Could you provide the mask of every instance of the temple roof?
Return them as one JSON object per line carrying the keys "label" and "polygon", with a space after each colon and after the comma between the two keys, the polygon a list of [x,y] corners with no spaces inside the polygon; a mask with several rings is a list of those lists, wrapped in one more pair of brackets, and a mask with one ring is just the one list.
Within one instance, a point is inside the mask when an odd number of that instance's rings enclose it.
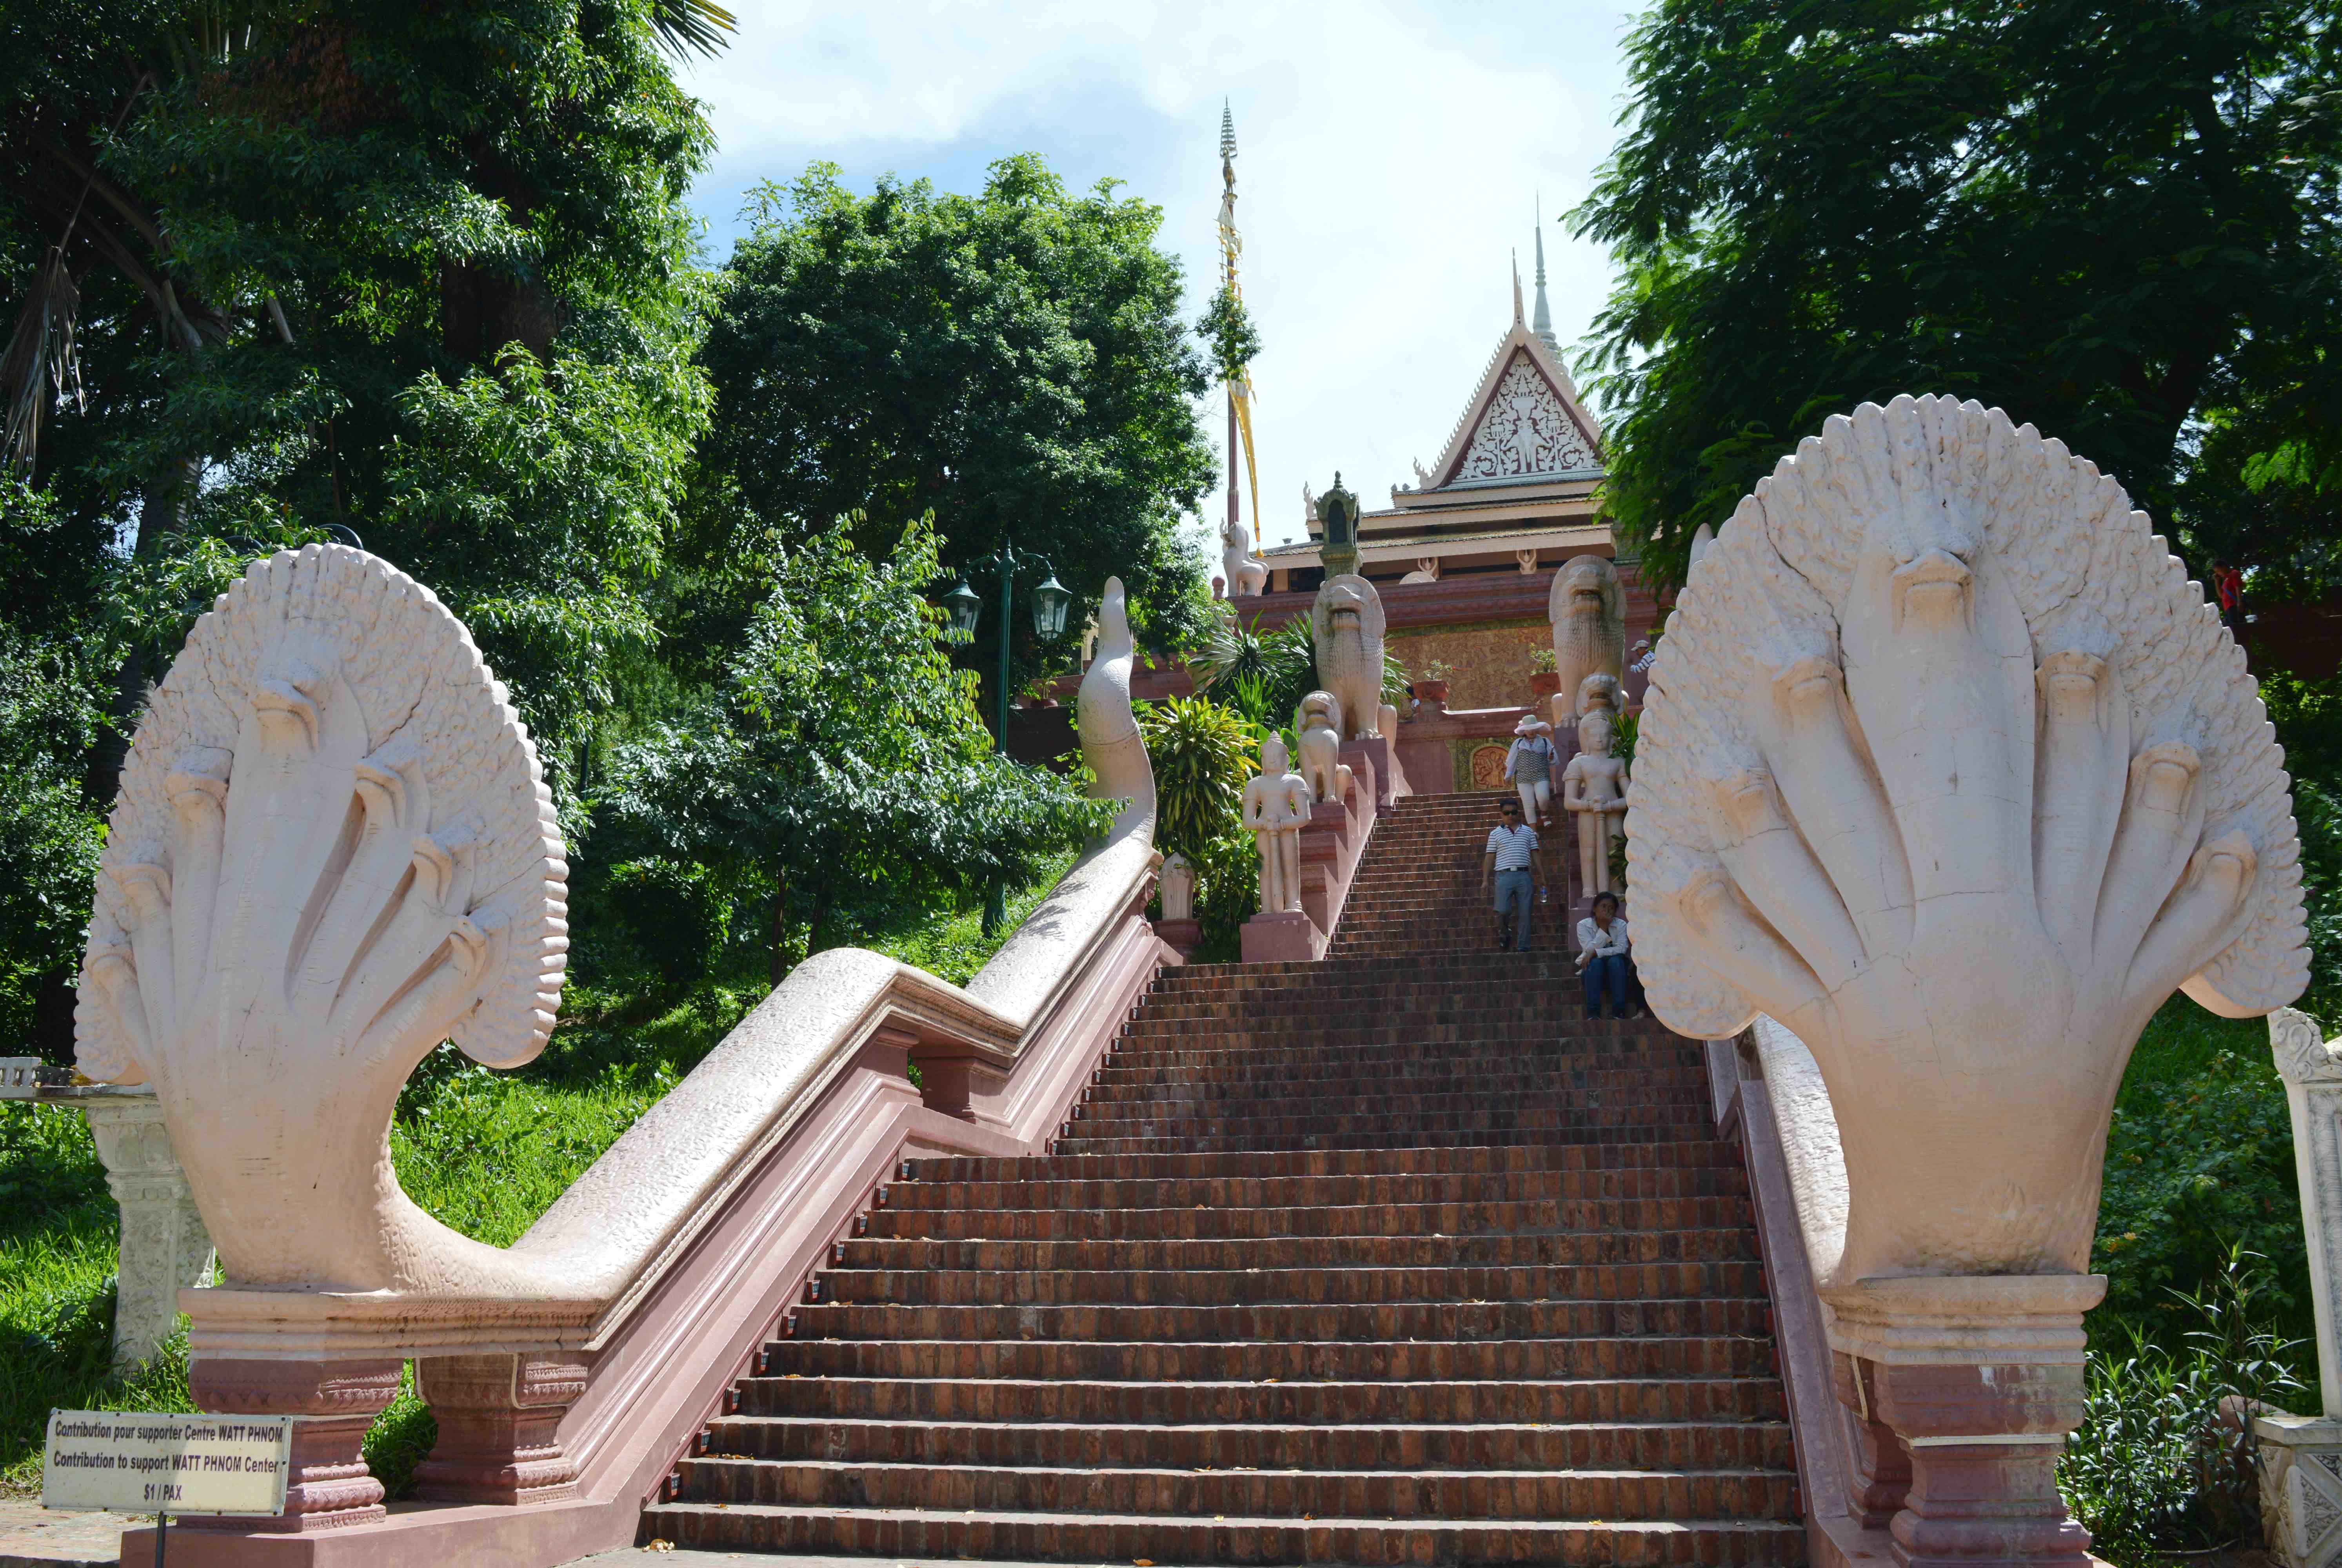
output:
{"label": "temple roof", "polygon": [[[1604,473],[1599,426],[1580,402],[1574,382],[1556,352],[1544,296],[1540,235],[1537,319],[1526,317],[1517,268],[1514,277],[1514,320],[1495,348],[1436,465],[1426,472],[1417,464],[1418,485],[1392,487],[1392,508],[1364,513],[1359,521],[1359,544],[1392,553],[1428,544],[1436,536],[1455,544],[1466,536],[1495,548],[1500,534],[1510,545],[1517,531],[1560,528],[1574,534],[1598,523],[1592,496]],[[1315,554],[1315,542],[1285,546],[1284,553]],[[1314,514],[1306,520],[1312,542],[1321,534]]]}

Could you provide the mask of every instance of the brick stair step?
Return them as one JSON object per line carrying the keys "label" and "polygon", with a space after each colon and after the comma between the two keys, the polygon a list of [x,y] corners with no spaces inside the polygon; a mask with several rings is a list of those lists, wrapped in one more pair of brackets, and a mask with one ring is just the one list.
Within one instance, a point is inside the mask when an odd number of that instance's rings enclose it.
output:
{"label": "brick stair step", "polygon": [[[1691,1336],[1578,1337],[1459,1340],[1268,1340],[1259,1337],[1183,1341],[912,1339],[807,1339],[779,1342],[778,1372],[820,1376],[960,1378],[978,1376],[1107,1381],[1261,1379],[1476,1381],[1590,1377],[1738,1377],[1771,1372],[1771,1345],[1755,1339]],[[886,1309],[838,1309],[872,1313]]]}
{"label": "brick stair step", "polygon": [[[906,1162],[909,1171],[893,1193],[913,1201],[925,1194],[946,1196],[947,1202],[996,1204],[1000,1195],[986,1192],[950,1193],[955,1183],[1044,1183],[1117,1177],[1153,1181],[1339,1180],[1364,1177],[1443,1177],[1458,1174],[1622,1172],[1672,1174],[1707,1166],[1742,1170],[1737,1150],[1713,1136],[1683,1143],[1630,1147],[1575,1145],[1467,1146],[1406,1151],[1342,1149],[1160,1155],[1146,1159],[1086,1159],[1074,1154],[936,1157]],[[1296,1191],[1284,1196],[1286,1202],[1355,1201]],[[1054,1204],[1070,1200],[1054,1192],[1046,1201]]]}
{"label": "brick stair step", "polygon": [[826,1302],[797,1308],[797,1339],[826,1338],[1032,1342],[1225,1343],[1253,1341],[1453,1341],[1761,1332],[1763,1321],[1728,1311],[1729,1303],[1762,1303],[1762,1272],[1754,1263],[1605,1264],[1569,1272],[1576,1291],[1522,1299],[1496,1296],[1441,1300],[1211,1302],[1200,1284],[1195,1304],[1152,1302]]}
{"label": "brick stair step", "polygon": [[[1368,1118],[1386,1126],[1412,1103],[1417,1118],[1427,1118],[1435,1127],[1449,1117],[1515,1116],[1532,1112],[1574,1117],[1579,1124],[1605,1119],[1614,1113],[1655,1113],[1695,1129],[1709,1113],[1706,1094],[1686,1088],[1597,1090],[1551,1085],[1504,1094],[1327,1094],[1266,1099],[1251,1095],[1218,1094],[1138,1100],[1093,1097],[1077,1108],[1074,1119],[1142,1124],[1206,1121],[1218,1127],[1243,1129],[1247,1124]],[[1226,1114],[1232,1108],[1249,1113],[1242,1117]]]}
{"label": "brick stair step", "polygon": [[766,1460],[816,1460],[986,1466],[1066,1464],[1130,1468],[1180,1467],[1375,1471],[1655,1469],[1787,1470],[1795,1465],[1789,1430],[1785,1424],[1726,1422],[1314,1425],[1267,1423],[1179,1425],[919,1421],[837,1421],[816,1417],[728,1416],[711,1423],[711,1453]]}
{"label": "brick stair step", "polygon": [[1461,1269],[1472,1272],[1586,1262],[1656,1261],[1657,1256],[1626,1258],[1617,1254],[1653,1249],[1675,1255],[1752,1256],[1746,1203],[1735,1198],[1670,1203],[1618,1203],[1593,1205],[1611,1221],[1541,1233],[1434,1233],[1181,1238],[1150,1234],[1132,1237],[1061,1240],[1016,1239],[980,1233],[966,1238],[866,1237],[844,1242],[838,1268],[825,1277],[838,1283],[861,1271],[1093,1271],[1188,1273],[1254,1269],[1328,1271]]}
{"label": "brick stair step", "polygon": [[1485,1519],[1528,1520],[1574,1518],[1636,1521],[1673,1517],[1779,1516],[1790,1512],[1795,1473],[1779,1470],[1348,1471],[953,1465],[816,1459],[777,1462],[731,1456],[706,1456],[684,1461],[683,1479],[697,1502],[865,1508],[1176,1515],[1383,1516],[1406,1520],[1469,1514]]}
{"label": "brick stair step", "polygon": [[869,1554],[898,1558],[1019,1558],[1036,1562],[1206,1563],[1539,1563],[1577,1568],[1670,1568],[1674,1565],[1796,1564],[1804,1562],[1805,1526],[1782,1521],[1513,1522],[1452,1520],[1417,1524],[1370,1520],[1250,1518],[1178,1520],[1161,1517],[972,1512],[946,1514],[762,1505],[663,1504],[645,1510],[641,1533],[690,1549]]}
{"label": "brick stair step", "polygon": [[1579,1200],[1530,1199],[1446,1203],[1303,1205],[1287,1208],[1196,1207],[1166,1211],[1104,1208],[1031,1209],[980,1213],[954,1209],[908,1210],[870,1217],[869,1238],[957,1242],[970,1239],[1095,1242],[1111,1241],[1246,1240],[1292,1237],[1336,1239],[1356,1244],[1391,1237],[1452,1239],[1460,1249],[1470,1238],[1520,1233],[1560,1234],[1582,1230]]}
{"label": "brick stair step", "polygon": [[1336,1380],[1224,1381],[1034,1380],[1013,1378],[873,1378],[779,1375],[746,1380],[739,1386],[742,1414],[872,1420],[893,1419],[1173,1424],[1212,1423],[1387,1423],[1658,1422],[1783,1423],[1786,1409],[1779,1383],[1769,1373],[1762,1376],[1599,1378],[1557,1378],[1526,1383],[1481,1380],[1345,1382]]}
{"label": "brick stair step", "polygon": [[[1560,1066],[1561,1053],[1550,1054],[1486,1055],[1485,1071],[1476,1073],[1453,1059],[1392,1060],[1379,1071],[1381,1084],[1407,1083],[1429,1093],[1451,1093],[1477,1084],[1485,1094],[1500,1094],[1515,1088],[1548,1085],[1593,1090],[1659,1088],[1707,1091],[1705,1071],[1687,1063]],[[1358,1075],[1349,1064],[1316,1063],[1272,1069],[1240,1058],[1216,1057],[1201,1053],[1155,1051],[1141,1061],[1136,1053],[1121,1054],[1101,1070],[1093,1094],[1107,1089],[1138,1097],[1183,1098],[1220,1087],[1240,1088],[1256,1096],[1289,1085],[1296,1088],[1318,1083],[1353,1084]]]}
{"label": "brick stair step", "polygon": [[1328,1146],[1403,1149],[1475,1146],[1507,1143],[1649,1143],[1681,1132],[1681,1126],[1609,1128],[1543,1127],[1531,1124],[1511,1128],[1486,1126],[1371,1134],[1300,1131],[1243,1136],[1076,1136],[1053,1141],[1056,1148],[1069,1154],[1136,1154],[1200,1153],[1302,1151]]}

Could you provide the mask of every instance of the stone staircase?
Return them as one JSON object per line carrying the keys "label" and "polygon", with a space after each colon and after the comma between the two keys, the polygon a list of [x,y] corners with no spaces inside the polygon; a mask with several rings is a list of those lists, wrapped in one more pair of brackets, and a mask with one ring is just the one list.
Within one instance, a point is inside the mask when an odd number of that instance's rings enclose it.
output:
{"label": "stone staircase", "polygon": [[1648,1022],[1586,1022],[1556,924],[1529,955],[1498,954],[1476,888],[1489,795],[1407,798],[1377,825],[1331,956],[1317,964],[1193,966],[1163,974],[1047,1158],[922,1160],[907,1167],[717,1418],[644,1519],[642,1539],[716,1551],[1128,1563],[1802,1563],[1793,1455],[1740,1162],[1710,1128],[1700,1049]]}

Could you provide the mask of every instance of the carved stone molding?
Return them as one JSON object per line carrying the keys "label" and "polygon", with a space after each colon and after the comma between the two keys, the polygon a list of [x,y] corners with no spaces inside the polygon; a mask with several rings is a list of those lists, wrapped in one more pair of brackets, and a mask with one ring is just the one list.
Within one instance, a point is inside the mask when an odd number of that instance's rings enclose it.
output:
{"label": "carved stone molding", "polygon": [[2259,1448],[2264,1533],[2270,1551],[2290,1568],[2332,1568],[2342,1560],[2342,1420],[2262,1415],[2254,1423]]}
{"label": "carved stone molding", "polygon": [[121,1216],[113,1364],[121,1373],[145,1362],[175,1329],[179,1290],[197,1283],[208,1271],[215,1252],[190,1188],[174,1152],[161,1106],[152,1095],[114,1094],[84,1102],[82,1107]]}
{"label": "carved stone molding", "polygon": [[427,1358],[417,1363],[418,1393],[432,1410],[439,1430],[435,1445],[415,1473],[416,1494],[428,1500],[477,1503],[529,1504],[558,1501],[576,1495],[577,1463],[563,1452],[557,1437],[561,1419],[586,1387],[588,1367],[576,1356],[495,1354]]}
{"label": "carved stone molding", "polygon": [[2287,1086],[2314,1308],[2317,1345],[2327,1418],[2342,1421],[2342,1328],[2337,1328],[2337,1301],[2342,1295],[2342,1054],[2323,1039],[2316,1020],[2294,1008],[2280,1008],[2267,1021],[2274,1062]]}
{"label": "carved stone molding", "polygon": [[311,1362],[239,1360],[196,1356],[190,1363],[190,1387],[199,1409],[216,1413],[295,1416],[291,1470],[285,1513],[272,1519],[190,1516],[182,1523],[186,1528],[239,1532],[307,1533],[371,1523],[384,1518],[384,1488],[369,1473],[361,1447],[366,1430],[399,1392],[405,1363],[397,1360]]}

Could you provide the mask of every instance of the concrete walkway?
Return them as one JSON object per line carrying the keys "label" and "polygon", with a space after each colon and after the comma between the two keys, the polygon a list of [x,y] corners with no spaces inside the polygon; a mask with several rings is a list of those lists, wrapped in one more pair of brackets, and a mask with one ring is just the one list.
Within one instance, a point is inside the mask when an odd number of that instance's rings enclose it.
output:
{"label": "concrete walkway", "polygon": [[74,1513],[48,1511],[36,1501],[0,1501],[0,1568],[113,1568],[119,1561],[119,1537],[127,1527],[152,1523],[148,1516],[130,1516],[104,1513]]}

